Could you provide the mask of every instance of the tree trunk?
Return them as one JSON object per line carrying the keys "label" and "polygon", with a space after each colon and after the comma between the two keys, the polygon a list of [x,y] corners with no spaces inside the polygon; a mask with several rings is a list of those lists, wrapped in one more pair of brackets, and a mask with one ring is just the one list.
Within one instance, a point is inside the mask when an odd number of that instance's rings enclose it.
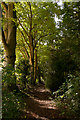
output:
{"label": "tree trunk", "polygon": [[30,58],[31,72],[31,84],[35,85],[34,76],[34,45],[33,41],[34,41],[32,33],[32,14],[31,3],[29,1],[28,4],[30,8],[30,27],[29,36],[29,40],[30,54]]}
{"label": "tree trunk", "polygon": [[[16,12],[14,10],[14,3],[13,2],[9,2],[8,5],[4,2],[2,2],[3,8],[4,6],[5,13],[5,17],[6,23],[4,23],[4,25],[2,29],[2,40],[5,51],[5,60],[6,60],[5,64],[6,62],[5,66],[9,66],[9,64],[11,68],[12,66],[12,71],[13,71],[15,64],[16,56],[15,52],[16,44],[16,26],[14,20],[16,20]],[[11,90],[15,90],[17,88],[16,83],[16,78],[15,73],[13,77],[15,79],[13,79],[11,84],[8,84],[8,86]],[[12,78],[12,75],[11,76]]]}
{"label": "tree trunk", "polygon": [[33,45],[33,41],[34,40],[30,39],[30,60],[31,72],[31,84],[35,84],[34,79],[34,50]]}
{"label": "tree trunk", "polygon": [[38,78],[40,85],[42,83],[41,79],[41,75],[39,66],[37,67],[38,71],[37,69],[38,73]]}
{"label": "tree trunk", "polygon": [[15,22],[14,22],[10,19],[13,19],[11,18],[16,19],[16,12],[13,11],[14,8],[14,4],[12,3],[11,2],[8,6],[8,19],[9,17],[8,22],[8,39],[7,37],[8,42],[8,46],[6,50],[6,54],[7,64],[11,64],[14,68],[16,57],[15,53],[16,43],[16,29]]}
{"label": "tree trunk", "polygon": [[35,60],[34,73],[34,80],[36,83],[37,73],[37,49],[35,49]]}
{"label": "tree trunk", "polygon": [[[13,66],[14,68],[16,57],[15,53],[16,43],[16,26],[14,21],[12,20],[16,19],[16,12],[12,9],[14,9],[14,4],[15,3],[11,2],[8,4],[8,8],[6,12],[6,19],[8,19],[8,20],[5,25],[4,30],[2,32],[2,41],[4,46],[5,52],[6,65],[10,65],[9,64]],[[5,30],[6,29],[8,30]]]}

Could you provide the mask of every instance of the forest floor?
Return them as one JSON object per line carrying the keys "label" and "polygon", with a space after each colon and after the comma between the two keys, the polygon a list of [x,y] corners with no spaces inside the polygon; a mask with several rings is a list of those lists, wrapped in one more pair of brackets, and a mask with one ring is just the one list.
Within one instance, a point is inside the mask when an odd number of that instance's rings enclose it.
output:
{"label": "forest floor", "polygon": [[26,106],[24,110],[23,109],[23,113],[22,118],[26,118],[26,120],[55,120],[53,119],[58,120],[64,120],[62,119],[66,120],[66,118],[63,118],[65,117],[58,115],[60,114],[60,110],[57,108],[56,103],[52,98],[51,100],[51,94],[49,90],[44,87],[46,86],[42,85],[38,85],[38,86],[30,88],[28,92],[30,96],[26,99],[26,97],[24,100],[26,104]]}

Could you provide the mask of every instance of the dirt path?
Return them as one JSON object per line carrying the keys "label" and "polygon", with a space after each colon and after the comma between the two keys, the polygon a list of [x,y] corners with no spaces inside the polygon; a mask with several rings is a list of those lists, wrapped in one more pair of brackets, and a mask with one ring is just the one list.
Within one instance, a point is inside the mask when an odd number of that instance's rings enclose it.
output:
{"label": "dirt path", "polygon": [[[50,99],[51,97],[50,91],[47,89],[45,89],[44,85],[39,85],[41,86],[38,86],[34,88],[29,91],[30,97],[25,100],[26,102],[26,106],[24,110],[23,118],[26,118],[26,120],[53,120],[54,118],[58,118],[58,111],[56,105],[56,103],[52,100]],[[54,119],[57,120],[59,119]]]}

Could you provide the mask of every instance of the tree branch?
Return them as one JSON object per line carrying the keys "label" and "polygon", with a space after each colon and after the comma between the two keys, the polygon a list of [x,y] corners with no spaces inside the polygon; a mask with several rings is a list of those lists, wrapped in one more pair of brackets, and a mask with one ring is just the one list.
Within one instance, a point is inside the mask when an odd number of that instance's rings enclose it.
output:
{"label": "tree branch", "polygon": [[29,1],[30,11],[30,34],[32,30],[32,14],[31,3]]}
{"label": "tree branch", "polygon": [[37,29],[34,33],[34,38],[33,36],[34,39],[34,41],[37,33]]}
{"label": "tree branch", "polygon": [[3,28],[2,29],[2,41],[4,45],[5,48],[7,45],[4,33]]}
{"label": "tree branch", "polygon": [[20,48],[19,46],[19,49],[23,56],[26,61],[26,58],[24,54]]}
{"label": "tree branch", "polygon": [[42,38],[48,36],[48,34],[44,35],[43,35],[38,38],[38,40],[37,39],[34,45],[34,50],[37,44],[37,42]]}
{"label": "tree branch", "polygon": [[8,12],[8,7],[6,3],[4,2],[2,2],[2,5],[5,11]]}
{"label": "tree branch", "polygon": [[27,50],[24,45],[24,49],[26,54],[29,60],[29,55]]}
{"label": "tree branch", "polygon": [[19,23],[22,28],[29,38],[28,32],[24,29],[24,28],[22,24],[21,24],[19,19]]}
{"label": "tree branch", "polygon": [[25,41],[28,46],[29,48],[29,46],[28,42],[27,42],[25,37],[23,33],[20,29],[21,28],[18,28],[22,35]]}
{"label": "tree branch", "polygon": [[23,47],[28,58],[29,60],[29,55],[27,49],[26,49],[24,41],[22,39],[22,42],[24,46]]}

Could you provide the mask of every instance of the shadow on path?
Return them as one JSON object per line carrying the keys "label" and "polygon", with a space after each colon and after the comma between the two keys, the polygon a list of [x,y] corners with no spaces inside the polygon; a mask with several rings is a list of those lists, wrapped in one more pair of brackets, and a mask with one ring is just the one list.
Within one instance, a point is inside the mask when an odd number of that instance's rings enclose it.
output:
{"label": "shadow on path", "polygon": [[44,85],[40,85],[40,86],[35,87],[29,91],[30,97],[29,97],[23,101],[27,102],[26,103],[26,106],[23,112],[24,113],[22,117],[22,118],[26,118],[26,120],[53,120],[55,117],[55,120],[58,120],[59,114],[59,112],[56,106],[56,104],[53,100],[49,99],[51,96],[50,91],[47,89],[45,89]]}

